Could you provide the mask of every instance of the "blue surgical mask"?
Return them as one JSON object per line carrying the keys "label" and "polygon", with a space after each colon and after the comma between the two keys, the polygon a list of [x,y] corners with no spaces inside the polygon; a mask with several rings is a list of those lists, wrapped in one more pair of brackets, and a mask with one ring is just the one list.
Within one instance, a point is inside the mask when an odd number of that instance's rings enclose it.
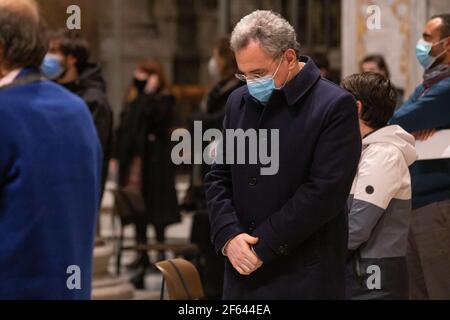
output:
{"label": "blue surgical mask", "polygon": [[445,41],[447,39],[444,39],[434,44],[426,41],[424,39],[420,39],[417,44],[416,47],[416,56],[421,65],[427,70],[428,69],[436,62],[439,57],[446,53],[446,51],[443,51],[442,53],[435,57],[431,56],[430,53],[433,47]]}
{"label": "blue surgical mask", "polygon": [[273,92],[276,88],[274,79],[280,68],[283,58],[282,59],[279,64],[277,69],[273,75],[268,75],[268,76],[256,79],[247,80],[247,84],[250,94],[256,99],[262,103],[266,104],[272,96]]}
{"label": "blue surgical mask", "polygon": [[43,75],[47,78],[51,80],[55,80],[59,78],[64,72],[65,71],[62,65],[62,62],[59,56],[52,54],[47,54],[45,57],[41,66],[41,70]]}

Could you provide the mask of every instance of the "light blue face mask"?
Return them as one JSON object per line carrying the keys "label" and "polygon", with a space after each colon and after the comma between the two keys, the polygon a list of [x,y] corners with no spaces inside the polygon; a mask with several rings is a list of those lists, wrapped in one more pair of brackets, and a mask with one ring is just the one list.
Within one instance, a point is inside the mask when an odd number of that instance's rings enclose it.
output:
{"label": "light blue face mask", "polygon": [[256,99],[265,105],[267,103],[272,95],[274,90],[277,89],[275,85],[275,81],[274,79],[279,70],[284,57],[283,57],[280,62],[277,69],[273,75],[269,75],[261,78],[255,79],[247,80],[247,84],[250,94]]}
{"label": "light blue face mask", "polygon": [[45,57],[41,66],[41,70],[43,75],[47,78],[51,80],[55,80],[59,78],[64,72],[64,68],[63,68],[61,60],[57,55],[51,54],[47,54]]}
{"label": "light blue face mask", "polygon": [[416,47],[416,56],[421,65],[427,70],[428,69],[437,61],[437,59],[446,53],[446,51],[443,51],[442,53],[435,57],[431,56],[430,53],[433,47],[445,41],[447,39],[444,39],[434,44],[431,43],[424,40],[425,39],[420,39],[417,44]]}

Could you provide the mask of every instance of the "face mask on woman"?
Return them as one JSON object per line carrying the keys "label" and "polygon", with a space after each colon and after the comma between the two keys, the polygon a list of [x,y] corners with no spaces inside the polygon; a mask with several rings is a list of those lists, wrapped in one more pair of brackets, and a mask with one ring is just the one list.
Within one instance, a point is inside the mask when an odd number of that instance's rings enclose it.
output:
{"label": "face mask on woman", "polygon": [[212,57],[211,57],[210,61],[209,59],[208,70],[210,75],[212,79],[216,81],[220,80],[220,75],[221,77],[219,66],[216,58]]}
{"label": "face mask on woman", "polygon": [[147,82],[147,80],[139,80],[141,79],[134,78],[133,81],[134,86],[135,86],[138,91],[139,92],[143,92],[146,86]]}

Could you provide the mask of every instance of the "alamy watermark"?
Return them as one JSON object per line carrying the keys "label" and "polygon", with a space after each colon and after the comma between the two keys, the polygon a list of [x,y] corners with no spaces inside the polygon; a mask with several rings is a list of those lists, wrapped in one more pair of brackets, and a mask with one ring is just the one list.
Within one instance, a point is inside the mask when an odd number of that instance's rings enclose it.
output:
{"label": "alamy watermark", "polygon": [[72,265],[67,267],[66,272],[69,275],[66,281],[66,285],[69,291],[70,290],[81,290],[81,268],[77,265]]}
{"label": "alamy watermark", "polygon": [[[171,156],[172,161],[175,165],[188,164],[224,164],[231,165],[233,164],[242,165],[246,164],[253,165],[261,164],[260,174],[265,176],[276,175],[279,170],[279,129],[249,129],[245,131],[242,129],[227,129],[223,132],[217,129],[208,129],[203,134],[203,128],[201,120],[194,122],[194,137],[187,129],[178,129],[173,132],[171,140],[174,142],[179,142],[172,150]],[[202,149],[205,142],[209,143],[208,148]],[[192,145],[193,147],[193,158],[191,155]]]}
{"label": "alamy watermark", "polygon": [[[367,18],[366,25],[369,30],[381,30],[381,8],[377,5],[369,5],[366,10]],[[73,29],[80,30],[81,28],[81,8],[77,5],[71,5],[67,7],[66,12],[69,15],[66,21],[66,25],[69,30],[75,30]]]}
{"label": "alamy watermark", "polygon": [[66,25],[69,30],[80,30],[81,28],[81,8],[77,5],[71,5],[67,7],[66,13],[69,15],[66,21]]}
{"label": "alamy watermark", "polygon": [[381,8],[377,5],[369,5],[367,8],[366,12],[368,16],[366,21],[366,25],[369,31],[370,30],[380,30],[381,28]]}
{"label": "alamy watermark", "polygon": [[369,290],[380,290],[381,288],[381,270],[379,266],[377,265],[372,265],[368,266],[366,271],[369,276],[366,281],[366,285]]}

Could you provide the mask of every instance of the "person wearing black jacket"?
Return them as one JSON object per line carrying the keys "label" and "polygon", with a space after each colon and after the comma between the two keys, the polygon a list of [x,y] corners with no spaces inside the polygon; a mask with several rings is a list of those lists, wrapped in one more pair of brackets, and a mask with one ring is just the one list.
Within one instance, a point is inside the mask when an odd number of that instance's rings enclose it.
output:
{"label": "person wearing black jacket", "polygon": [[[172,123],[175,104],[175,98],[170,92],[167,82],[159,62],[148,59],[139,63],[135,73],[129,102],[122,113],[120,126],[117,132],[117,156],[119,163],[119,185],[133,201],[133,205],[142,209],[133,217],[136,233],[136,243],[141,244],[147,244],[147,225],[151,224],[155,227],[157,242],[165,242],[165,230],[167,226],[181,221],[176,193],[174,167],[171,158],[170,128]],[[142,288],[146,268],[150,265],[147,253],[140,252],[132,266],[140,268],[140,272],[133,282],[138,288]],[[164,252],[160,252],[158,260],[164,260]]]}
{"label": "person wearing black jacket", "polygon": [[[202,123],[202,128],[204,132],[209,129],[223,129],[223,122],[226,110],[226,104],[229,97],[233,91],[245,84],[234,76],[238,70],[234,54],[230,48],[228,35],[219,39],[213,50],[208,66],[209,75],[215,84],[204,99],[200,107],[200,111],[195,113],[190,116],[188,126],[191,133],[194,133],[194,121],[198,121]],[[210,166],[202,163],[201,167],[194,167],[192,174],[190,187],[182,203],[182,207],[189,211],[206,208],[206,202],[204,194],[203,181],[205,175],[209,172]]]}
{"label": "person wearing black jacket", "polygon": [[[209,236],[209,220],[206,208],[206,201],[203,180],[211,168],[208,164],[203,164],[194,168],[192,174],[191,187],[189,189],[184,203],[186,208],[196,208],[196,214],[194,219],[191,240],[198,245],[203,256],[202,263],[198,265],[204,286],[205,294],[207,299],[220,299],[223,289],[224,261],[222,257],[216,255]],[[209,62],[208,68],[211,79],[215,81],[215,84],[204,100],[202,107],[202,111],[191,116],[191,132],[193,132],[193,121],[201,121],[203,130],[214,129],[222,130],[227,101],[232,92],[245,84],[234,76],[238,70],[234,54],[231,50],[229,37],[222,37],[213,50],[213,54]]]}
{"label": "person wearing black jacket", "polygon": [[43,62],[42,69],[44,76],[60,84],[73,93],[82,98],[87,105],[93,117],[94,123],[102,146],[103,156],[101,191],[102,197],[108,172],[108,163],[111,157],[112,143],[113,114],[107,98],[107,92],[106,84],[102,76],[100,66],[88,62],[90,56],[89,47],[87,41],[74,31],[66,30],[61,30],[49,35],[49,50]]}

